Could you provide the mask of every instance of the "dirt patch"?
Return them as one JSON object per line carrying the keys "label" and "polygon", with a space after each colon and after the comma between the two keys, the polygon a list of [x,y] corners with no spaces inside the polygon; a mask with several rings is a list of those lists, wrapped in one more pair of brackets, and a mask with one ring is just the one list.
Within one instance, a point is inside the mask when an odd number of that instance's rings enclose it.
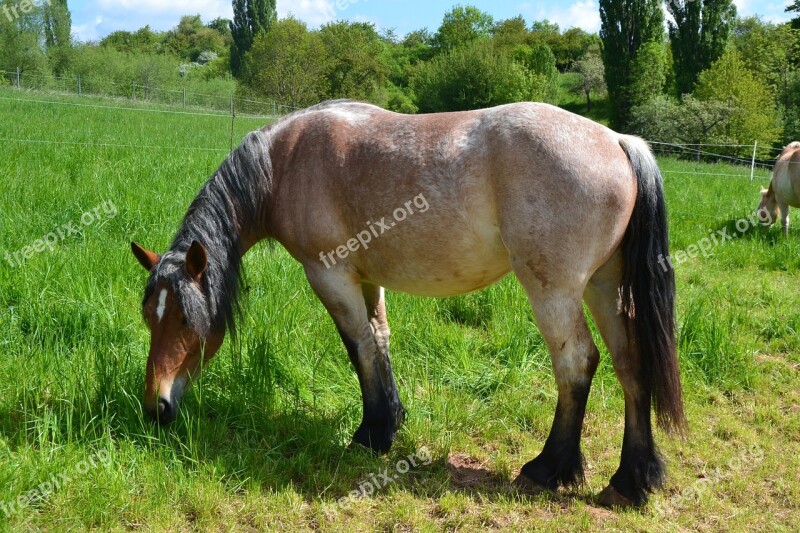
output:
{"label": "dirt patch", "polygon": [[486,463],[479,460],[466,454],[460,453],[454,453],[449,456],[447,462],[447,470],[450,475],[451,483],[454,487],[463,490],[488,489],[497,489],[506,488],[507,483],[488,468]]}

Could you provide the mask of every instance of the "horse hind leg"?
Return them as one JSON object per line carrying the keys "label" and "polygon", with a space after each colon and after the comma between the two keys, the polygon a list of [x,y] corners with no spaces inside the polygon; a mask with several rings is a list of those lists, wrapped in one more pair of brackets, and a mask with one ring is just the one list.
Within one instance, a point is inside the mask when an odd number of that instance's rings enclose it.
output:
{"label": "horse hind leg", "polygon": [[585,300],[611,356],[616,375],[623,388],[625,401],[625,424],[620,466],[598,498],[600,504],[607,506],[633,506],[645,504],[648,494],[661,486],[664,475],[664,466],[654,444],[651,421],[651,392],[647,385],[635,343],[629,337],[625,318],[622,314],[619,306],[622,264],[621,255],[617,254],[592,277],[585,292]]}
{"label": "horse hind leg", "polygon": [[363,285],[349,273],[343,271],[306,268],[306,273],[311,286],[333,319],[346,348],[351,361],[357,373],[363,400],[363,419],[353,438],[353,443],[363,446],[377,453],[385,453],[389,451],[404,417],[404,410],[400,401],[388,354],[388,326],[386,322],[385,307],[382,288]]}
{"label": "horse hind leg", "polygon": [[599,359],[599,352],[593,341],[584,316],[582,305],[582,287],[575,286],[559,288],[545,287],[527,266],[522,265],[514,270],[526,290],[539,328],[549,348],[558,389],[558,400],[552,427],[541,452],[537,457],[523,466],[520,474],[515,481],[516,486],[526,492],[538,492],[544,489],[555,491],[558,487],[581,484],[584,479],[584,462],[580,447],[580,438],[590,387]]}

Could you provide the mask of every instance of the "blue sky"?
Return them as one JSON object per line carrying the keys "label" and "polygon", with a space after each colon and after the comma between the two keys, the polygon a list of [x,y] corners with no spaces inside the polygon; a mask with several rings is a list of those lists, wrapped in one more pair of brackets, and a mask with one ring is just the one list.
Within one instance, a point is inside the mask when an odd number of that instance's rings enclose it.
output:
{"label": "blue sky", "polygon": [[[73,31],[80,40],[96,40],[116,30],[134,30],[149,24],[154,30],[165,30],[176,26],[181,14],[200,14],[205,22],[217,17],[231,18],[232,12],[230,0],[68,0],[73,16]],[[426,27],[433,31],[440,25],[444,13],[460,0],[277,0],[280,17],[292,14],[315,27],[330,21],[342,19],[374,22],[380,29],[394,29],[400,35]],[[462,4],[474,5],[490,13],[498,20],[522,14],[529,22],[546,18],[566,28],[576,26],[596,32],[600,25],[597,0],[461,0]],[[757,14],[768,20],[776,22],[790,19],[783,11],[790,0],[735,0],[741,15]]]}

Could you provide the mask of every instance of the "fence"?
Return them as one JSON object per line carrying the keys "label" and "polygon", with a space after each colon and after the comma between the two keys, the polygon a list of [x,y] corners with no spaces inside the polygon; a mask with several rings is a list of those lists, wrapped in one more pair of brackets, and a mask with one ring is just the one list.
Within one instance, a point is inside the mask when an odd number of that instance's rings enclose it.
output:
{"label": "fence", "polygon": [[237,97],[234,93],[224,94],[208,94],[192,92],[184,88],[167,88],[134,82],[123,84],[105,80],[96,80],[78,75],[74,77],[41,75],[24,72],[20,68],[4,69],[0,68],[0,86],[7,85],[20,89],[54,92],[66,95],[104,97],[156,104],[183,110],[201,110],[234,115],[273,118],[293,112],[296,108],[273,101],[264,102]]}
{"label": "fence", "polygon": [[[694,160],[700,162],[722,162],[734,165],[740,165],[749,169],[749,177],[752,182],[755,177],[756,170],[763,169],[771,171],[775,164],[774,159],[766,160],[757,158],[758,151],[771,152],[777,154],[781,152],[783,148],[759,147],[757,140],[750,145],[734,144],[681,144],[652,141],[648,141],[656,154],[661,155]],[[747,158],[733,155],[721,154],[710,151],[717,148],[736,150],[746,148],[753,155]],[[730,176],[740,176],[729,174],[718,174]]]}

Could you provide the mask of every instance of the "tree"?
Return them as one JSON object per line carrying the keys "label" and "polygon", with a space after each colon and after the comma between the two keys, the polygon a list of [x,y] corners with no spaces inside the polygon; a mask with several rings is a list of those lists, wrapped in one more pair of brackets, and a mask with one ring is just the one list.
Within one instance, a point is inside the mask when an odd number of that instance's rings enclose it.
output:
{"label": "tree", "polygon": [[492,31],[494,43],[498,50],[513,51],[519,47],[529,44],[529,39],[530,35],[525,21],[522,15],[514,18],[498,22],[495,26]]}
{"label": "tree", "polygon": [[244,57],[251,48],[255,38],[259,33],[269,31],[270,27],[277,19],[276,0],[233,0],[234,18],[230,25],[233,41],[231,45],[231,68],[234,76],[239,77],[243,74]]}
{"label": "tree", "polygon": [[587,102],[587,114],[592,112],[592,102],[591,97],[592,93],[603,93],[607,91],[605,80],[605,71],[599,46],[593,46],[587,52],[583,58],[577,61],[574,65],[573,70],[580,75],[580,83],[573,88],[573,90],[584,96]]}
{"label": "tree", "polygon": [[648,140],[679,144],[698,144],[724,142],[728,125],[736,111],[730,104],[714,100],[702,101],[687,93],[682,98],[680,103],[665,95],[661,95],[643,105],[635,107],[632,111],[632,131]]}
{"label": "tree", "polygon": [[791,83],[792,75],[800,62],[800,31],[794,30],[787,24],[777,25],[765,22],[756,17],[749,17],[738,21],[734,34],[734,43],[748,69],[755,73],[757,78],[766,82],[775,93],[778,101],[784,109],[788,109],[791,96]]}
{"label": "tree", "polygon": [[121,52],[128,52],[140,54],[155,54],[163,52],[163,34],[153,32],[149,25],[132,33],[128,31],[121,30],[113,32],[108,35],[99,42],[100,46],[114,49]]}
{"label": "tree", "polygon": [[556,66],[556,59],[550,48],[546,44],[540,43],[531,47],[527,46],[518,47],[514,55],[514,59],[522,65],[530,72],[540,75],[544,83],[544,92],[541,96],[541,101],[553,103],[557,100],[558,92],[559,72]]}
{"label": "tree", "polygon": [[44,74],[48,72],[47,57],[43,50],[42,43],[44,39],[44,18],[42,8],[34,3],[31,9],[26,11],[20,10],[20,16],[13,18],[8,17],[0,11],[0,66],[13,69],[17,67],[23,72],[38,73]]}
{"label": "tree", "polygon": [[[772,92],[766,84],[756,78],[746,67],[737,49],[729,49],[710,69],[700,74],[695,95],[702,101],[720,101],[735,109],[735,115],[727,125],[725,142],[731,144],[752,144],[756,139],[761,147],[769,148],[781,139],[782,129]],[[731,151],[734,155],[747,156],[747,149],[735,149]],[[764,151],[760,154],[767,157],[770,152]]]}
{"label": "tree", "polygon": [[226,45],[224,36],[216,30],[203,25],[200,15],[182,17],[177,27],[167,33],[164,42],[166,49],[184,60],[193,62],[197,61],[203,52],[212,52],[218,56],[226,51]]}
{"label": "tree", "polygon": [[390,73],[383,42],[372,24],[364,23],[335,22],[323,26],[319,32],[329,60],[326,66],[326,74],[329,84],[329,98],[349,98],[383,104],[385,96],[383,92]]}
{"label": "tree", "polygon": [[68,64],[71,47],[71,14],[67,5],[67,0],[52,0],[42,5],[45,37],[45,45],[53,71],[58,76],[64,72]]}
{"label": "tree", "polygon": [[666,46],[660,42],[650,42],[643,45],[638,52],[632,66],[632,84],[630,88],[630,101],[633,106],[645,105],[663,93],[666,80],[667,67]]}
{"label": "tree", "polygon": [[710,67],[712,63],[719,59],[724,52],[736,20],[736,7],[731,0],[671,0],[667,2],[667,7],[674,20],[669,22],[669,32],[674,64],[676,88],[679,96],[692,92],[700,73]]}
{"label": "tree", "polygon": [[785,11],[790,12],[798,13],[798,17],[792,20],[792,28],[800,30],[800,0],[794,0],[794,3],[787,7]]}
{"label": "tree", "polygon": [[513,102],[542,100],[546,90],[546,81],[543,76],[531,72],[505,54],[497,51],[491,41],[479,40],[440,55],[428,62],[420,65],[412,78],[411,83],[419,110],[425,112],[458,111],[484,108]]}
{"label": "tree", "polygon": [[630,123],[631,97],[631,86],[633,82],[633,63],[641,46],[649,42],[662,42],[664,37],[664,19],[660,0],[600,0],[601,30],[600,35],[603,42],[603,57],[607,83],[612,110],[612,124],[617,130],[626,131]]}
{"label": "tree", "polygon": [[268,33],[262,33],[257,36],[245,59],[246,85],[255,95],[264,98],[272,98],[285,105],[301,108],[317,103],[326,98],[329,84],[326,75],[327,53],[319,34],[309,32],[305,23],[291,17],[276,22]]}
{"label": "tree", "polygon": [[447,51],[471,43],[476,40],[490,37],[494,24],[493,16],[472,6],[457,6],[445,15],[443,22],[434,38],[434,45],[440,51]]}

